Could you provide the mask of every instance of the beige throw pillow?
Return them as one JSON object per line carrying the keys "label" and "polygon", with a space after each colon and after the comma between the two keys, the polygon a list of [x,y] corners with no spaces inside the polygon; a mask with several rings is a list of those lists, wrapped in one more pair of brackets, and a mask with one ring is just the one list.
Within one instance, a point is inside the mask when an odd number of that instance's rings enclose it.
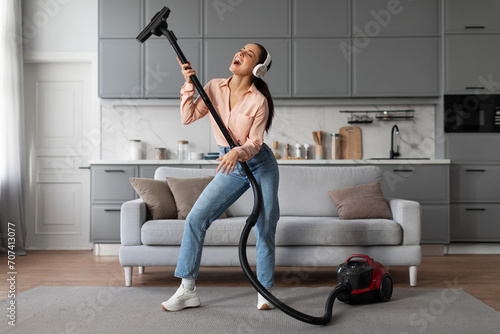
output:
{"label": "beige throw pillow", "polygon": [[144,201],[154,220],[159,219],[175,219],[177,216],[177,211],[175,202],[167,181],[158,180],[143,178],[137,178],[131,177],[130,182],[135,190]]}
{"label": "beige throw pillow", "polygon": [[[177,178],[167,177],[167,181],[169,185],[173,195],[177,209],[177,219],[185,219],[206,186],[212,181],[213,177],[208,175],[207,177],[197,178]],[[218,218],[226,218],[225,212]]]}
{"label": "beige throw pillow", "polygon": [[335,205],[339,214],[340,219],[368,219],[373,218],[392,219],[392,214],[388,205],[383,196],[379,183],[377,181],[376,183],[364,184],[332,191],[329,191],[328,193]]}

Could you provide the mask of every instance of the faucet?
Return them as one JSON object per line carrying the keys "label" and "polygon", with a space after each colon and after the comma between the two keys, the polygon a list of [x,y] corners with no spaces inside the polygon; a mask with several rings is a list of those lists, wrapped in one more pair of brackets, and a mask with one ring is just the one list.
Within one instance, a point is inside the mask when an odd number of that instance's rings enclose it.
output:
{"label": "faucet", "polygon": [[399,136],[399,129],[397,125],[395,125],[392,127],[391,134],[391,146],[390,155],[390,159],[394,159],[399,156],[400,156],[399,149],[399,145],[396,146],[396,151],[394,151],[394,133]]}

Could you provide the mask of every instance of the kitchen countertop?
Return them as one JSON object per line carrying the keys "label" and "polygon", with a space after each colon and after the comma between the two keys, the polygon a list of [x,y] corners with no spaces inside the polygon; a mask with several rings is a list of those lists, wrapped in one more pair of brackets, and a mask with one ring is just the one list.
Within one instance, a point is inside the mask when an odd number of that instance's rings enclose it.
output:
{"label": "kitchen countertop", "polygon": [[[448,159],[373,159],[351,160],[315,160],[311,159],[307,160],[303,159],[280,160],[278,160],[278,165],[316,165],[320,166],[325,165],[390,165],[398,164],[407,165],[445,164],[449,164],[452,162]],[[220,163],[215,160],[92,160],[88,163],[91,165],[217,165]]]}

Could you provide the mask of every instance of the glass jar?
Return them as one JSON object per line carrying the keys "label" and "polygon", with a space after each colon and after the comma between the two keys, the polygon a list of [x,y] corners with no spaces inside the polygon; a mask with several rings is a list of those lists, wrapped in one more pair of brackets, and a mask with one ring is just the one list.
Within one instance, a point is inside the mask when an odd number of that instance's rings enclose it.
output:
{"label": "glass jar", "polygon": [[304,144],[305,158],[306,159],[311,159],[310,145],[308,144]]}
{"label": "glass jar", "polygon": [[295,156],[296,158],[300,158],[302,157],[302,153],[301,146],[300,144],[295,144]]}
{"label": "glass jar", "polygon": [[155,148],[155,159],[158,160],[165,160],[166,158],[167,151],[166,148]]}
{"label": "glass jar", "polygon": [[189,142],[185,140],[179,140],[178,143],[177,151],[177,155],[179,160],[188,160],[189,155],[188,154],[188,146]]}

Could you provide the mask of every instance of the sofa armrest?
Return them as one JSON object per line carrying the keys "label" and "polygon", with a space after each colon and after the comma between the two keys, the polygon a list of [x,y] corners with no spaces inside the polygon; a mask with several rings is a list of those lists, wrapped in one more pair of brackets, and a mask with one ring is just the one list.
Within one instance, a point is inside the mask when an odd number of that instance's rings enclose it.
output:
{"label": "sofa armrest", "polygon": [[390,199],[388,201],[393,216],[393,220],[400,224],[402,228],[402,245],[419,245],[421,241],[421,204],[415,201],[399,199]]}
{"label": "sofa armrest", "polygon": [[121,244],[125,246],[141,245],[141,226],[145,223],[147,214],[147,208],[145,204],[142,199],[137,199],[123,203],[121,207],[120,228],[120,234]]}

